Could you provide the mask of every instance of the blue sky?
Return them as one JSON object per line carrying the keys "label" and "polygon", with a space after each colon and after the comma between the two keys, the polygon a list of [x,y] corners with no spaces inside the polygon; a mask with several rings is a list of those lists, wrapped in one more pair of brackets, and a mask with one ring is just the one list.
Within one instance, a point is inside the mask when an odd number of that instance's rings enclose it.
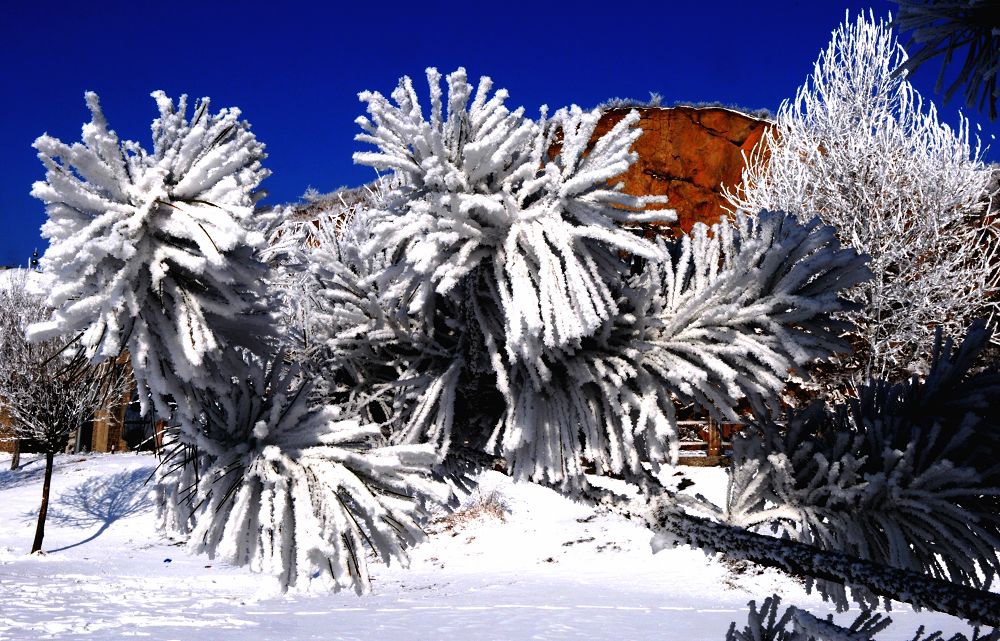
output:
{"label": "blue sky", "polygon": [[[269,152],[268,202],[295,201],[309,185],[324,191],[371,180],[373,170],[352,165],[356,117],[364,112],[356,93],[369,88],[388,93],[402,74],[422,79],[424,67],[437,66],[443,73],[465,65],[471,76],[488,75],[511,92],[510,106],[524,105],[530,115],[545,103],[554,108],[574,103],[590,107],[612,96],[645,98],[654,90],[666,101],[714,101],[773,110],[804,81],[816,56],[845,14],[871,8],[882,17],[895,8],[894,2],[821,0],[749,2],[472,2],[459,3],[327,2],[132,2],[21,2],[7,6],[0,27],[0,73],[6,94],[0,104],[0,265],[23,264],[34,247],[45,249],[37,229],[45,219],[43,205],[28,195],[32,182],[44,176],[30,143],[45,131],[68,142],[79,140],[81,124],[89,118],[83,99],[84,90],[98,91],[111,126],[123,137],[149,144],[149,123],[157,113],[149,92],[163,88],[169,95],[212,96],[214,109],[238,105]],[[917,88],[940,103],[933,91],[937,68],[927,68],[915,75]],[[967,114],[982,123],[986,139],[1000,129],[975,112]],[[942,110],[952,121],[960,106],[957,97]]]}

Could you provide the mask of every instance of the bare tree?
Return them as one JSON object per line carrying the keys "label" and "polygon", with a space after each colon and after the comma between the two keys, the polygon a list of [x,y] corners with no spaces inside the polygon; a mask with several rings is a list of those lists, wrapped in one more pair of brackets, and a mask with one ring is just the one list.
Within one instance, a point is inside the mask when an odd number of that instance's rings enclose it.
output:
{"label": "bare tree", "polygon": [[[19,469],[20,465],[20,441],[12,431],[7,431],[0,438],[0,442],[9,442],[12,444],[10,470],[14,471]],[[0,422],[3,425],[8,425],[10,419],[3,410],[3,405],[0,401]]]}
{"label": "bare tree", "polygon": [[113,361],[95,367],[89,364],[78,349],[57,340],[30,342],[24,337],[27,324],[46,318],[49,312],[38,298],[28,291],[26,273],[22,272],[9,279],[7,287],[0,289],[0,401],[10,418],[13,435],[19,442],[30,441],[47,457],[41,502],[32,552],[41,551],[55,454],[63,450],[70,438],[84,421],[92,419],[95,413],[113,399],[120,398],[131,381],[125,366]]}
{"label": "bare tree", "polygon": [[841,374],[858,382],[869,377],[890,378],[925,372],[936,326],[955,336],[975,318],[996,314],[998,226],[989,208],[992,173],[982,160],[979,144],[970,144],[969,123],[962,118],[957,131],[939,120],[934,105],[924,101],[903,75],[896,72],[907,60],[887,22],[864,15],[839,27],[794,100],[782,104],[774,125],[748,160],[741,187],[729,197],[734,207],[751,211],[779,209],[808,220],[818,214],[824,222],[837,228],[842,242],[869,256],[872,279],[853,288],[848,296],[861,307],[849,317],[859,328],[852,338],[855,362],[846,362]]}
{"label": "bare tree", "polygon": [[[0,283],[0,354],[3,358],[0,367],[5,372],[14,367],[8,355],[16,342],[23,342],[23,337],[11,338],[12,333],[16,333],[24,320],[33,321],[41,312],[41,308],[27,292],[28,271],[20,270],[11,270],[3,274],[4,278]],[[13,443],[11,466],[10,470],[16,470],[20,467],[21,439],[18,431],[12,425],[8,425],[9,429],[3,440]],[[9,405],[0,392],[0,413],[6,423],[13,423]]]}

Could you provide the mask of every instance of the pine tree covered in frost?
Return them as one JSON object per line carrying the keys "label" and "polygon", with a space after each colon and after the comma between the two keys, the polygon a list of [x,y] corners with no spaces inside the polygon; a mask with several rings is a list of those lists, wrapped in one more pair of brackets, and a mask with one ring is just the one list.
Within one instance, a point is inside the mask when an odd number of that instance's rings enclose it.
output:
{"label": "pine tree covered in frost", "polygon": [[[986,590],[1000,570],[1000,497],[1000,472],[994,456],[1000,444],[1000,375],[995,366],[980,370],[974,361],[989,339],[989,332],[979,323],[956,348],[950,340],[935,343],[931,371],[926,379],[894,384],[875,381],[859,389],[859,399],[828,408],[821,401],[802,411],[793,412],[782,425],[762,421],[733,441],[733,465],[725,518],[728,523],[749,528],[771,527],[785,536],[828,550],[848,551],[862,558]],[[843,608],[848,604],[843,585],[820,581],[819,589]],[[863,589],[854,589],[854,598],[873,608],[879,600]]]}
{"label": "pine tree covered in frost", "polygon": [[259,340],[272,334],[262,279],[266,270],[254,254],[264,238],[250,228],[258,185],[268,172],[261,167],[263,148],[235,108],[211,114],[207,98],[198,102],[189,121],[185,96],[176,105],[161,92],[154,93],[160,117],[152,123],[154,148],[151,154],[136,142],[122,141],[109,126],[94,92],[85,96],[93,118],[83,129],[83,142],[69,145],[45,134],[34,142],[46,170],[46,180],[34,184],[32,194],[45,202],[49,218],[42,233],[51,242],[41,264],[57,281],[46,302],[56,310],[49,322],[33,326],[32,336],[39,339],[56,335],[77,337],[91,359],[101,360],[129,350],[138,383],[150,391],[158,414],[171,415],[170,399],[189,415],[198,414],[199,408],[185,407],[191,387],[225,387],[234,370],[235,345],[262,351]]}
{"label": "pine tree covered in frost", "polygon": [[552,373],[552,384],[536,391],[524,366],[514,363],[507,376],[507,410],[501,444],[517,475],[530,478],[538,466],[545,466],[549,482],[576,483],[583,477],[581,458],[598,463],[598,470],[642,479],[644,463],[675,462],[678,444],[674,404],[697,404],[721,420],[736,420],[741,401],[761,412],[775,409],[774,402],[790,371],[808,361],[847,347],[837,336],[844,323],[831,319],[830,313],[846,308],[837,291],[867,277],[855,252],[840,250],[834,231],[815,222],[804,226],[785,214],[764,212],[758,217],[738,216],[735,222],[696,226],[689,235],[671,244],[657,242],[666,258],[627,280],[618,300],[619,313],[596,334],[583,340],[578,350],[548,353],[546,365]]}
{"label": "pine tree covered in frost", "polygon": [[816,215],[838,229],[842,242],[869,256],[873,278],[849,291],[849,297],[862,306],[848,317],[859,326],[853,340],[854,356],[831,374],[831,383],[901,376],[926,371],[935,328],[942,326],[949,335],[958,335],[973,319],[995,315],[999,273],[997,269],[997,227],[984,210],[989,195],[991,173],[981,160],[980,149],[969,142],[969,122],[962,118],[956,131],[941,121],[933,104],[924,102],[903,73],[896,73],[907,58],[887,23],[864,15],[839,27],[813,67],[813,73],[792,100],[781,104],[774,128],[768,130],[748,160],[741,187],[729,197],[734,206],[746,210],[781,209],[807,220]]}
{"label": "pine tree covered in frost", "polygon": [[426,479],[427,469],[439,459],[431,446],[380,447],[384,442],[377,425],[363,425],[341,406],[310,406],[308,385],[299,384],[296,369],[281,365],[280,360],[262,368],[250,366],[248,375],[234,384],[231,394],[221,398],[199,392],[195,399],[205,411],[194,449],[199,459],[159,485],[161,505],[179,502],[167,515],[184,514],[189,492],[201,506],[192,519],[179,521],[174,529],[192,528],[190,536],[194,549],[234,564],[273,574],[287,587],[304,586],[316,579],[333,588],[351,585],[360,593],[370,587],[364,557],[369,546],[383,559],[407,563],[405,548],[423,537],[417,521],[423,515],[422,504],[410,497],[449,499],[442,485]]}
{"label": "pine tree covered in frost", "polygon": [[296,367],[283,365],[281,355],[263,365],[249,358],[242,376],[234,380],[227,396],[196,389],[191,400],[204,410],[196,424],[176,427],[164,466],[170,466],[157,487],[161,519],[166,528],[187,538],[191,549],[225,561],[275,575],[283,588],[307,588],[315,580],[335,590],[351,585],[359,594],[370,588],[366,559],[369,550],[385,561],[409,562],[405,550],[424,536],[417,523],[425,517],[424,503],[450,501],[450,489],[430,477],[431,468],[441,460],[437,450],[429,445],[387,445],[378,425],[361,422],[353,404],[324,405],[311,402],[310,384],[303,381]]}
{"label": "pine tree covered in frost", "polygon": [[462,69],[448,76],[447,117],[437,70],[427,71],[431,92],[429,119],[407,77],[389,99],[377,93],[361,93],[369,112],[357,139],[377,145],[378,151],[355,154],[356,162],[393,170],[398,185],[366,219],[371,230],[365,253],[386,263],[377,274],[347,269],[356,283],[328,300],[352,300],[365,320],[351,335],[379,336],[360,346],[367,351],[380,342],[400,366],[398,383],[362,371],[358,381],[391,386],[394,395],[388,427],[397,442],[435,442],[445,450],[456,445],[499,450],[516,475],[577,490],[583,482],[583,458],[602,471],[642,478],[643,462],[662,463],[676,454],[675,401],[704,403],[731,418],[739,401],[748,396],[759,405],[781,388],[788,369],[842,347],[836,336],[843,327],[829,315],[846,308],[836,292],[866,277],[862,262],[853,251],[841,250],[830,230],[776,213],[702,230],[677,244],[644,240],[626,227],[673,215],[663,210],[642,211],[653,200],[627,196],[608,181],[624,172],[636,157],[628,150],[639,134],[633,112],[588,148],[600,114],[571,107],[533,121],[504,107],[505,90],[490,96],[491,82],[483,78],[474,93]]}
{"label": "pine tree covered in frost", "polygon": [[[832,615],[823,620],[795,606],[790,606],[778,617],[781,598],[775,595],[765,599],[758,610],[755,600],[750,602],[746,626],[739,630],[733,621],[724,641],[876,641],[876,635],[890,627],[892,619],[881,614],[874,614],[868,610],[863,610],[848,627],[833,622]],[[970,641],[966,635],[959,633],[945,638],[941,632],[927,633],[921,626],[910,641]],[[1000,629],[982,635],[977,627],[973,632],[972,641],[997,641],[1000,637]]]}
{"label": "pine tree covered in frost", "polygon": [[426,479],[437,454],[422,446],[386,447],[378,427],[360,423],[350,405],[338,407],[307,403],[310,393],[295,369],[284,366],[268,288],[269,269],[262,259],[263,239],[275,221],[255,210],[264,151],[234,108],[211,115],[207,99],[200,101],[188,121],[184,97],[176,104],[157,91],[160,118],[153,122],[154,152],[149,154],[136,142],[122,142],[108,126],[94,93],[86,95],[94,120],[84,127],[84,144],[67,145],[46,135],[35,141],[48,175],[32,192],[46,202],[50,218],[43,229],[51,244],[42,263],[56,281],[48,300],[56,309],[51,320],[34,328],[35,338],[60,335],[79,342],[93,362],[112,359],[127,349],[139,384],[152,398],[157,413],[172,420],[171,439],[158,487],[163,525],[188,537],[193,548],[278,575],[283,587],[303,585],[314,578],[335,587],[367,588],[366,548],[387,558],[406,560],[402,549],[419,537],[420,500],[439,495]]}
{"label": "pine tree covered in frost", "polygon": [[[445,120],[438,72],[428,70],[431,92],[430,117],[426,119],[410,80],[405,77],[389,99],[378,93],[362,93],[371,117],[358,119],[365,132],[357,139],[377,145],[379,151],[355,154],[355,161],[394,171],[401,185],[390,194],[383,210],[374,212],[369,253],[384,252],[389,266],[375,277],[386,313],[434,341],[420,352],[438,351],[436,359],[412,374],[413,386],[400,392],[396,439],[402,441],[432,440],[446,447],[451,443],[456,404],[479,391],[477,383],[491,372],[504,372],[504,356],[526,363],[535,387],[542,388],[550,378],[542,353],[572,348],[617,313],[613,290],[621,283],[628,267],[618,251],[657,259],[657,247],[615,224],[673,217],[671,212],[641,213],[648,200],[627,196],[606,181],[626,170],[633,158],[629,148],[640,132],[632,129],[633,116],[602,138],[588,155],[583,154],[600,114],[572,108],[535,121],[505,107],[506,90],[490,95],[492,82],[484,77],[474,92],[462,69],[448,76],[447,116]],[[490,420],[476,422],[482,433],[463,435],[463,441],[483,446],[500,413]],[[559,135],[563,148],[553,159],[548,154]]]}
{"label": "pine tree covered in frost", "polygon": [[[496,286],[503,315],[506,349],[534,366],[533,375],[544,383],[548,373],[539,361],[542,350],[568,347],[596,330],[616,312],[611,287],[621,279],[622,261],[611,259],[618,250],[653,259],[660,257],[654,246],[615,224],[674,218],[672,212],[638,212],[651,200],[628,196],[606,182],[624,172],[635,158],[629,148],[642,132],[632,127],[639,119],[636,113],[624,119],[584,155],[601,112],[584,113],[577,107],[561,110],[549,119],[544,108],[538,122],[524,117],[522,107],[510,113],[503,104],[508,92],[501,90],[490,97],[492,82],[484,76],[474,94],[463,68],[448,76],[447,119],[443,121],[440,76],[434,69],[427,71],[431,92],[431,120],[426,120],[409,77],[391,94],[396,105],[379,93],[362,93],[372,119],[358,118],[364,132],[357,140],[377,145],[380,151],[355,153],[355,162],[398,172],[404,185],[374,230],[372,244],[390,253],[394,265],[380,276],[380,284],[388,287],[387,295],[402,301],[407,312],[427,314],[435,293],[445,295],[464,282],[474,282],[481,274]],[[546,156],[559,135],[562,149],[553,160]]]}
{"label": "pine tree covered in frost", "polygon": [[[236,563],[278,573],[283,585],[300,587],[315,578],[338,587],[367,585],[362,542],[387,559],[405,559],[404,547],[419,537],[420,499],[442,497],[427,473],[446,456],[462,450],[502,453],[517,476],[559,485],[569,492],[585,488],[582,458],[602,472],[653,484],[645,465],[670,461],[676,452],[674,403],[693,402],[731,418],[743,399],[762,412],[779,389],[788,370],[840,348],[843,326],[830,315],[848,309],[839,292],[867,276],[862,257],[841,248],[831,230],[787,215],[739,216],[678,241],[647,240],[629,226],[673,215],[644,209],[658,199],[633,198],[609,182],[636,159],[629,148],[639,134],[633,113],[590,146],[600,114],[572,107],[534,121],[506,108],[485,78],[475,91],[460,70],[448,76],[447,113],[436,70],[427,72],[432,87],[429,120],[404,77],[391,99],[364,92],[369,114],[359,138],[379,149],[355,160],[392,171],[390,187],[353,212],[350,220],[324,219],[265,250],[260,246],[272,220],[253,211],[260,148],[240,123],[212,137],[190,132],[215,126],[201,108],[190,123],[162,98],[156,148],[181,149],[229,208],[185,191],[173,201],[162,184],[189,184],[169,151],[147,154],[136,143],[118,143],[95,108],[95,121],[84,130],[94,144],[72,147],[40,139],[50,177],[35,188],[52,210],[50,268],[65,284],[53,290],[58,309],[46,333],[77,333],[96,361],[127,348],[160,410],[174,410],[174,442],[160,487],[165,522],[190,537],[194,547]],[[280,298],[264,295],[265,287],[286,288],[285,307],[302,318],[298,330],[245,336],[273,317]],[[96,276],[92,291],[109,292],[108,303],[89,316],[75,306],[86,282],[73,279],[88,267]],[[85,231],[100,250],[72,272],[67,249]],[[204,225],[192,225],[186,206],[233,235],[217,241]],[[134,255],[117,249],[126,231],[147,262],[126,260]],[[235,144],[224,157],[212,152],[237,134],[257,155]],[[262,258],[286,260],[285,268],[270,271]],[[309,302],[298,308],[287,306],[290,292]],[[286,364],[282,342],[300,364]]]}

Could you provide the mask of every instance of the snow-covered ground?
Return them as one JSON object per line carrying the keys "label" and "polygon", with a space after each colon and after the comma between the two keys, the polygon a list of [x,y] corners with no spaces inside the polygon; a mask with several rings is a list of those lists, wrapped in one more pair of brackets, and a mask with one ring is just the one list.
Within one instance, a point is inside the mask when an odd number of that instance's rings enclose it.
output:
{"label": "snow-covered ground", "polygon": [[[730,621],[746,622],[747,601],[779,592],[787,604],[798,604],[818,614],[830,609],[791,579],[773,571],[736,571],[694,549],[678,548],[651,555],[648,530],[615,516],[596,516],[592,510],[536,485],[512,483],[501,474],[487,473],[471,504],[494,493],[506,506],[505,518],[454,519],[434,523],[429,540],[413,550],[411,568],[374,566],[374,592],[359,598],[353,592],[281,595],[272,579],[191,554],[159,534],[144,482],[157,462],[151,455],[76,455],[57,457],[43,556],[28,556],[41,489],[43,461],[26,454],[21,471],[9,472],[9,456],[0,457],[0,639],[112,639],[138,637],[162,640],[339,639],[391,640],[450,639],[592,639],[723,640]],[[948,615],[913,612],[899,605],[891,615],[896,622],[879,640],[911,639],[919,624],[950,633],[968,628]],[[725,477],[721,469],[684,468],[702,493],[716,500],[724,489]]]}

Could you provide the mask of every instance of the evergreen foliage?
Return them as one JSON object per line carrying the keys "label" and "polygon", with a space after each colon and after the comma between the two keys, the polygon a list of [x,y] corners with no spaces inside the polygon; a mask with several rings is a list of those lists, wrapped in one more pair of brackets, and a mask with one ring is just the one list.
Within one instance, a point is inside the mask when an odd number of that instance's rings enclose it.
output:
{"label": "evergreen foliage", "polygon": [[675,405],[693,403],[722,419],[735,420],[741,402],[766,412],[784,386],[789,371],[811,359],[824,357],[845,346],[836,335],[842,326],[830,314],[846,308],[837,291],[867,277],[862,262],[854,252],[842,250],[832,231],[817,224],[801,225],[788,215],[764,212],[758,217],[738,216],[735,222],[723,221],[711,227],[700,225],[676,242],[657,241],[666,259],[648,263],[621,288],[618,316],[599,333],[582,341],[578,350],[550,353],[546,366],[553,373],[551,386],[534,391],[528,373],[516,365],[505,376],[507,408],[500,445],[516,476],[537,479],[539,470],[548,482],[576,487],[583,479],[582,461],[593,461],[598,471],[644,482],[644,464],[658,465],[676,462],[678,442]]}
{"label": "evergreen foliage", "polygon": [[[746,627],[739,631],[736,623],[732,622],[725,641],[875,641],[875,635],[887,629],[892,624],[892,619],[880,614],[874,614],[868,610],[863,610],[848,627],[834,623],[831,616],[821,619],[795,606],[790,606],[778,617],[781,598],[775,595],[765,599],[758,611],[755,601],[750,601]],[[1000,638],[1000,629],[982,635],[977,627],[971,639],[960,632],[948,637],[947,641],[995,641]],[[946,641],[941,632],[926,633],[922,626],[912,638],[912,641]]]}
{"label": "evergreen foliage", "polygon": [[949,100],[963,86],[967,105],[982,111],[988,106],[990,119],[995,120],[997,116],[996,104],[1000,91],[997,86],[997,75],[1000,64],[1000,8],[990,0],[897,0],[900,10],[895,22],[901,31],[912,31],[908,46],[916,50],[903,68],[910,71],[939,56],[944,56],[935,91],[940,92],[944,83],[944,75],[956,52],[966,49],[958,75],[945,91],[945,101]]}
{"label": "evergreen foliage", "polygon": [[214,387],[224,394],[231,372],[239,370],[232,347],[243,346],[262,352],[261,341],[274,333],[262,279],[266,270],[255,254],[264,238],[251,227],[258,184],[268,174],[262,167],[263,149],[236,108],[211,113],[209,99],[199,100],[189,121],[186,96],[175,104],[161,92],[153,93],[161,116],[152,122],[153,150],[149,153],[137,142],[123,141],[110,129],[95,93],[85,95],[93,119],[83,127],[83,142],[70,145],[44,134],[34,142],[46,170],[46,180],[34,184],[32,194],[44,202],[49,216],[42,233],[51,242],[42,260],[43,269],[56,280],[46,302],[55,310],[51,319],[30,328],[35,340],[54,336],[77,337],[87,356],[95,362],[129,352],[139,386],[150,391],[157,413],[169,417],[176,402],[187,415],[195,416],[201,409],[187,405],[191,388]]}
{"label": "evergreen foliage", "polygon": [[[726,641],[872,641],[872,636],[888,627],[892,620],[879,614],[874,615],[864,610],[848,628],[834,624],[831,617],[826,620],[822,620],[794,606],[789,606],[778,618],[778,613],[781,603],[781,598],[775,595],[765,599],[758,611],[755,601],[749,602],[748,623],[742,630],[738,630],[734,621],[726,636]],[[793,629],[787,629],[790,623]]]}
{"label": "evergreen foliage", "polygon": [[[735,440],[726,521],[742,527],[771,526],[783,536],[829,550],[849,550],[861,558],[982,589],[989,588],[1000,567],[1000,472],[994,455],[1000,446],[1000,374],[995,367],[979,370],[974,365],[990,334],[978,323],[957,348],[950,340],[936,342],[931,371],[923,382],[917,378],[898,384],[874,381],[859,390],[859,399],[831,407],[819,402],[804,410],[792,412],[784,422],[759,421]],[[847,603],[843,586],[820,581],[820,590],[844,608]],[[854,597],[873,608],[879,601],[871,594],[855,588]]]}
{"label": "evergreen foliage", "polygon": [[276,361],[263,367],[249,364],[247,376],[234,384],[230,394],[220,399],[207,394],[197,400],[205,410],[196,442],[174,451],[180,457],[193,448],[196,465],[186,465],[180,474],[169,475],[158,487],[160,508],[167,519],[186,514],[194,496],[196,509],[175,523],[175,530],[188,529],[194,549],[235,565],[243,565],[275,575],[285,587],[305,586],[315,579],[332,588],[353,585],[359,593],[371,588],[364,558],[369,547],[384,560],[407,563],[406,549],[424,536],[416,521],[422,516],[422,499],[448,500],[442,486],[426,479],[426,471],[438,458],[430,446],[385,446],[377,426],[362,425],[340,406],[310,407],[308,386],[296,383],[297,372]]}

